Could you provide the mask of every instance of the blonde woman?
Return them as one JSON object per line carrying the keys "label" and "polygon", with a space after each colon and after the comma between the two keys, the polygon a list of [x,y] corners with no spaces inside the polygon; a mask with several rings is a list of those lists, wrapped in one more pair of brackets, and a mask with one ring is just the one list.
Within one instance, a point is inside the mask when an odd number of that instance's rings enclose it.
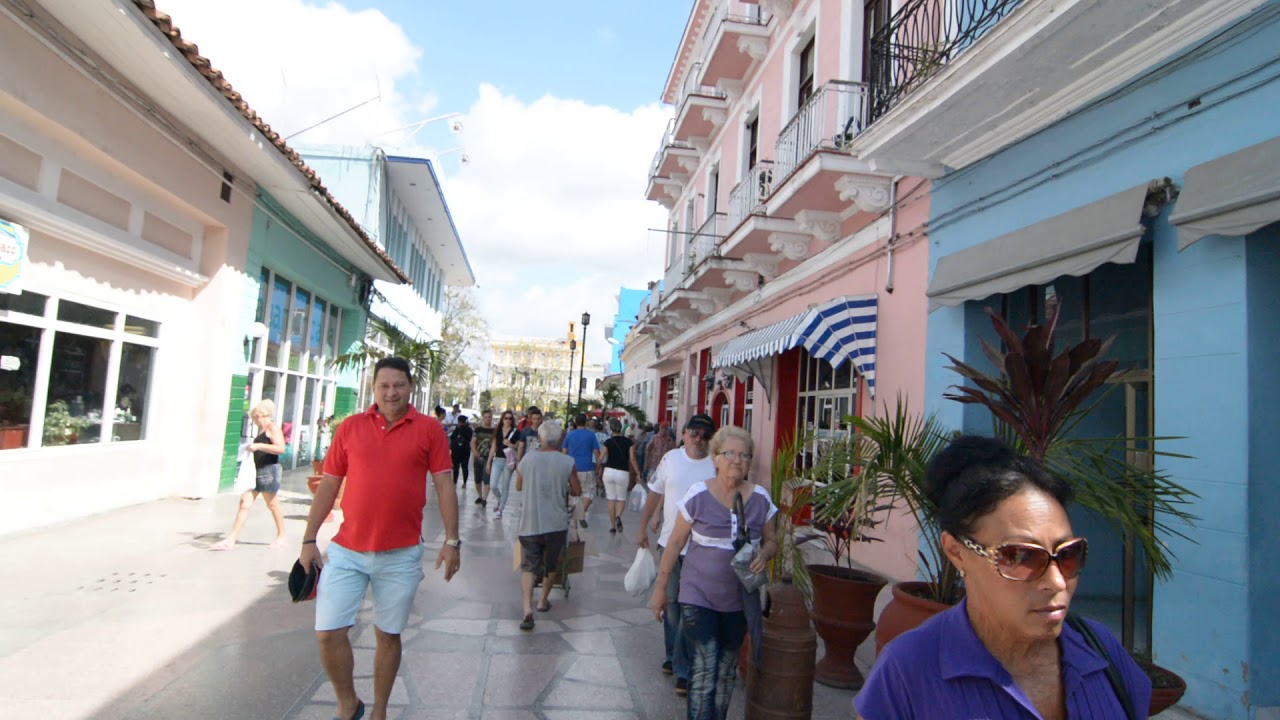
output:
{"label": "blonde woman", "polygon": [[247,448],[252,453],[256,474],[255,488],[244,492],[241,496],[237,513],[230,532],[224,539],[212,545],[211,550],[224,551],[233,549],[251,507],[260,493],[263,497],[276,525],[277,537],[269,546],[272,550],[286,546],[283,515],[277,496],[280,486],[281,472],[278,458],[287,448],[281,428],[272,421],[276,409],[273,400],[265,399],[254,406],[250,413],[251,419],[260,431]]}

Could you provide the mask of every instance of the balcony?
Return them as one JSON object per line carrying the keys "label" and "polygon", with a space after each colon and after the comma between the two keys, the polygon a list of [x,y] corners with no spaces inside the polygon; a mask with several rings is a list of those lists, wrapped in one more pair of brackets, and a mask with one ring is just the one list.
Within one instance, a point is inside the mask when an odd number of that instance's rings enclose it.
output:
{"label": "balcony", "polygon": [[1064,2],[1056,0],[907,0],[870,41],[868,75],[872,89],[868,110],[869,127],[852,141],[851,153],[885,172],[937,177],[948,168],[960,169],[999,151],[1053,124],[1258,8],[1265,0],[1145,0],[1141,2]]}
{"label": "balcony", "polygon": [[865,127],[867,86],[862,83],[831,79],[812,95],[783,128],[776,143],[772,177],[772,192],[766,203],[767,215],[777,217],[800,217],[802,212],[814,217],[845,213],[852,202],[861,211],[877,212],[887,207],[890,175],[877,175],[866,162],[849,155],[849,147]]}
{"label": "balcony", "polygon": [[701,84],[723,88],[739,86],[754,63],[764,59],[769,47],[768,39],[770,29],[759,6],[728,0],[721,0],[707,24],[703,40],[706,51],[701,67]]}
{"label": "balcony", "polygon": [[647,200],[658,202],[670,208],[687,180],[687,175],[696,169],[701,154],[687,143],[673,139],[675,120],[671,119],[661,141],[659,149],[655,154],[650,168],[646,195]]}
{"label": "balcony", "polygon": [[763,214],[765,210],[764,203],[772,192],[773,182],[773,161],[763,160],[752,167],[744,180],[740,182],[730,191],[727,227],[730,232],[737,228],[749,216],[756,214]]}
{"label": "balcony", "polygon": [[727,93],[721,89],[700,84],[701,72],[701,63],[695,63],[688,76],[675,122],[672,138],[676,141],[687,143],[700,151],[705,150],[705,145],[709,139],[724,123],[727,117],[728,99]]}

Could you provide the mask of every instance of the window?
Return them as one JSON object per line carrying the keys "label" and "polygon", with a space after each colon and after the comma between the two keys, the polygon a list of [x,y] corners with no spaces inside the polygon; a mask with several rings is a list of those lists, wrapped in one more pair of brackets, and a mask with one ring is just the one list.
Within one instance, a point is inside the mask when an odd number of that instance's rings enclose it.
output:
{"label": "window", "polygon": [[[805,463],[810,462],[834,439],[848,433],[849,427],[844,421],[845,417],[858,414],[858,377],[852,368],[852,363],[847,361],[834,368],[827,361],[810,356],[806,350],[800,347],[800,366],[797,411],[797,428],[799,437],[809,436],[811,443],[805,450]],[[755,389],[749,386],[749,393]]]}
{"label": "window", "polygon": [[876,34],[888,24],[890,16],[890,0],[865,0],[864,7],[864,23],[863,60],[862,78],[864,82],[871,83],[879,81],[888,86],[887,64],[877,72],[873,65],[871,51],[872,41]]}
{"label": "window", "polygon": [[[150,384],[159,334],[159,322],[76,301],[27,292],[14,296],[0,296],[0,450],[109,442],[137,441],[145,438]],[[49,347],[49,359],[41,362],[40,347]]]}
{"label": "window", "polygon": [[754,376],[748,376],[746,382],[743,421],[743,428],[750,432],[752,427],[752,423],[754,407]]}
{"label": "window", "polygon": [[797,111],[803,107],[815,91],[815,47],[816,33],[801,50],[798,56],[798,73],[797,102],[796,107]]}
{"label": "window", "polygon": [[706,214],[708,219],[712,217],[716,212],[718,208],[719,181],[720,169],[718,164],[717,164],[712,166],[708,175],[707,192],[706,191],[707,199]]}
{"label": "window", "polygon": [[757,111],[747,123],[745,128],[746,136],[746,162],[743,168],[743,179],[747,178],[750,171],[756,164],[758,159],[759,129],[759,116]]}

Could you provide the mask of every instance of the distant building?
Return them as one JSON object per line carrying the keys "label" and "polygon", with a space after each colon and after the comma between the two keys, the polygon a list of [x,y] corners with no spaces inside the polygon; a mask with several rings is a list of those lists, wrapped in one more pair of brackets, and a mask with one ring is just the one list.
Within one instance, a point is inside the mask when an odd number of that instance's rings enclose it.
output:
{"label": "distant building", "polygon": [[588,363],[583,369],[580,355],[571,353],[569,339],[519,338],[493,340],[490,347],[490,360],[486,386],[491,394],[494,408],[522,410],[531,405],[536,405],[545,411],[554,406],[560,408],[567,399],[577,400],[580,369],[588,381],[582,393],[583,399],[598,399],[598,381],[606,375],[607,366]]}
{"label": "distant building", "polygon": [[617,296],[618,304],[618,311],[612,323],[604,328],[605,339],[612,345],[612,356],[608,371],[612,374],[619,374],[623,372],[622,352],[626,337],[636,322],[638,313],[642,304],[649,296],[649,289],[642,290],[621,288]]}

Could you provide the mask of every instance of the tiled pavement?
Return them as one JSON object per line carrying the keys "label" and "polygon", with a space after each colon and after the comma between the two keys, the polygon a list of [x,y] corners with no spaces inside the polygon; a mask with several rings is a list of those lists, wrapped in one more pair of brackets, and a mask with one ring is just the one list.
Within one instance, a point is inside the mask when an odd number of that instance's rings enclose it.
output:
{"label": "tiled pavement", "polygon": [[[43,530],[0,540],[0,684],[5,717],[111,720],[173,719],[328,720],[334,713],[333,692],[321,670],[312,629],[313,606],[290,604],[284,585],[309,504],[302,475],[292,474],[283,493],[291,543],[289,550],[267,550],[273,531],[264,507],[255,506],[237,551],[217,554],[206,549],[230,525],[236,498],[158,501]],[[500,521],[473,505],[471,492],[462,505],[463,569],[448,585],[428,566],[404,640],[404,659],[388,716],[408,720],[478,718],[489,720],[646,720],[684,717],[684,704],[661,671],[661,630],[646,608],[647,596],[633,597],[623,591],[623,577],[636,551],[632,539],[639,515],[626,515],[626,537],[609,535],[603,502],[591,509],[586,572],[572,576],[569,597],[558,588],[532,634],[519,631],[518,577],[510,566],[516,513]],[[368,613],[363,611],[353,632],[358,692],[367,703],[371,698],[373,642]],[[815,718],[849,718],[852,693],[815,686]],[[443,538],[433,498],[423,527],[432,559]],[[745,688],[739,684],[731,717],[741,717]],[[330,523],[321,534],[322,545],[337,528]]]}

